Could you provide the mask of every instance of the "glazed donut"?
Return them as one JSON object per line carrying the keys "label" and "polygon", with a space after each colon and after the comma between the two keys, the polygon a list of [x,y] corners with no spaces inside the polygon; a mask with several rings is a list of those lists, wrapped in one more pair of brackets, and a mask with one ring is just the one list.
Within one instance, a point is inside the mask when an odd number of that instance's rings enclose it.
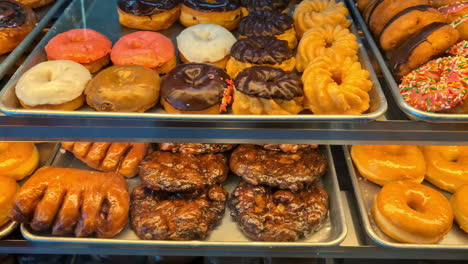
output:
{"label": "glazed donut", "polygon": [[4,225],[10,221],[9,216],[10,212],[11,212],[15,197],[19,189],[19,186],[16,181],[8,177],[0,176],[0,229]]}
{"label": "glazed donut", "polygon": [[422,146],[421,148],[426,161],[427,170],[425,179],[441,189],[454,193],[459,187],[468,183],[468,146]]}
{"label": "glazed donut", "polygon": [[372,214],[376,223],[383,232],[392,238],[400,242],[406,243],[425,244],[437,243],[448,233],[451,228],[453,220],[453,213],[449,201],[444,195],[433,189],[423,185],[407,181],[397,181],[388,183],[382,188],[375,198],[372,209]]}
{"label": "glazed donut", "polygon": [[35,14],[31,8],[15,1],[7,0],[0,0],[0,14],[1,18],[0,23],[0,55],[7,53],[15,49],[22,41],[32,30],[34,28],[37,21]]}
{"label": "glazed donut", "polygon": [[180,13],[180,0],[165,0],[161,1],[147,0],[134,0],[130,1],[126,0],[117,0],[117,9],[119,17],[119,23],[127,27],[139,29],[157,31],[166,29],[170,27],[179,19]]}
{"label": "glazed donut", "polygon": [[468,40],[468,2],[464,1],[465,2],[458,2],[444,6],[439,8],[438,11],[447,17],[448,22],[451,23],[451,26],[458,30],[460,34],[460,40]]}
{"label": "glazed donut", "polygon": [[297,60],[294,58],[292,50],[288,47],[287,41],[279,40],[274,37],[262,37],[251,37],[238,40],[231,48],[231,56],[226,65],[226,70],[231,77],[235,78],[237,74],[247,68],[254,66],[268,66],[281,69],[285,71],[292,71],[294,68]]}
{"label": "glazed donut", "polygon": [[[458,2],[460,2],[460,0],[432,0],[431,2],[432,6],[436,7],[436,8],[452,4]],[[461,0],[463,1],[465,0]]]}
{"label": "glazed donut", "polygon": [[335,2],[335,0],[304,0],[297,6],[293,15],[295,28],[297,34],[299,38],[309,29],[313,27],[326,24],[330,24],[334,26],[339,25],[345,28],[350,27],[351,21],[346,18],[348,11],[343,2]]}
{"label": "glazed donut", "polygon": [[67,60],[56,60],[39,63],[24,73],[19,79],[16,85],[15,91],[20,103],[24,108],[31,109],[69,110],[68,111],[74,110],[82,106],[84,102],[83,92],[88,81],[91,80],[91,74],[85,67],[78,63]]}
{"label": "glazed donut", "polygon": [[56,0],[14,0],[20,3],[30,7],[31,8],[36,8],[44,6],[55,1]]}
{"label": "glazed donut", "polygon": [[417,183],[421,183],[424,179],[426,168],[424,157],[420,149],[416,146],[392,145],[354,145],[351,149],[351,156],[354,163],[359,172],[363,177],[372,182],[382,186],[390,182],[403,180]]}
{"label": "glazed donut", "polygon": [[159,33],[147,31],[138,31],[127,35],[119,39],[112,49],[111,54],[111,60],[116,65],[141,65],[154,70],[160,74],[165,74],[175,67],[176,61],[175,49],[171,40],[165,36]]}
{"label": "glazed donut", "polygon": [[361,114],[369,109],[370,105],[370,98],[368,93],[372,87],[372,83],[369,79],[370,73],[363,69],[360,63],[347,58],[339,65],[334,62],[331,58],[324,56],[320,56],[310,62],[302,75],[302,80],[304,87],[304,92],[305,98],[304,103],[305,107],[310,109],[315,114],[349,114],[356,115]]}
{"label": "glazed donut", "polygon": [[234,30],[239,24],[241,17],[241,9],[237,0],[184,0],[181,9],[180,22],[183,26],[188,27],[199,24],[216,24],[224,27],[229,30]]}
{"label": "glazed donut", "polygon": [[250,13],[258,11],[272,11],[280,13],[286,10],[289,4],[289,0],[240,0],[241,5],[244,10],[243,11],[244,15],[250,14]]}
{"label": "glazed donut", "polygon": [[405,101],[412,106],[418,109],[425,111],[437,112],[451,109],[460,104],[467,97],[468,83],[466,77],[468,73],[468,60],[464,57],[456,56],[454,57],[445,57],[434,60],[415,70],[403,77],[402,81],[399,87],[400,92]]}
{"label": "glazed donut", "polygon": [[329,56],[336,64],[340,64],[345,58],[351,58],[353,62],[358,60],[357,53],[359,46],[355,35],[351,33],[348,29],[340,26],[333,26],[328,24],[326,25],[318,26],[310,29],[305,33],[301,39],[297,50],[296,59],[296,68],[299,72],[303,72],[311,60],[319,56]]}
{"label": "glazed donut", "polygon": [[460,187],[459,187],[453,196],[451,197],[450,202],[451,203],[456,222],[457,222],[461,229],[467,233],[468,233],[468,208],[467,204],[468,198],[468,185],[464,185]]}
{"label": "glazed donut", "polygon": [[199,25],[192,26],[185,29],[177,36],[177,44],[179,52],[179,56],[182,62],[186,62],[209,63],[224,69],[229,58],[231,48],[237,40],[231,32],[221,26],[213,24],[197,24]]}
{"label": "glazed donut", "polygon": [[454,19],[450,25],[456,29],[458,31],[460,35],[459,39],[462,40],[468,40],[468,15],[467,15]]}
{"label": "glazed donut", "polygon": [[17,181],[21,180],[27,176],[31,175],[37,167],[39,163],[39,153],[34,143],[28,142],[0,142],[0,176],[11,178]]}
{"label": "glazed donut", "polygon": [[74,61],[83,65],[92,73],[99,71],[101,68],[109,63],[109,55],[111,51],[112,43],[106,36],[91,29],[74,29],[57,35],[49,41],[45,48],[46,53],[49,60],[69,60]]}

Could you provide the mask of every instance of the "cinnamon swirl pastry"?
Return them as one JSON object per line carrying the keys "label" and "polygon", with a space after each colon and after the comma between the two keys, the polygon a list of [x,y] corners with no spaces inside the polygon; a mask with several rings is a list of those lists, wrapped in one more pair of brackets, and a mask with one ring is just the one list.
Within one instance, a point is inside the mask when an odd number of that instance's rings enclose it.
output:
{"label": "cinnamon swirl pastry", "polygon": [[31,8],[15,1],[9,0],[0,0],[0,55],[7,53],[15,49],[22,41],[33,29],[37,21],[35,14]]}
{"label": "cinnamon swirl pastry", "polygon": [[178,19],[180,15],[180,0],[117,0],[117,9],[119,16],[119,22],[126,27],[147,30],[157,31],[166,29],[173,25]]}

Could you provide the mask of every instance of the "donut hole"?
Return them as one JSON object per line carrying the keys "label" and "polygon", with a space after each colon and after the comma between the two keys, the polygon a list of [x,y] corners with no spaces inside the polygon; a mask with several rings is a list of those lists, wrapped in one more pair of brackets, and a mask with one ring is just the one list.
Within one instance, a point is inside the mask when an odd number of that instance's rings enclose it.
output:
{"label": "donut hole", "polygon": [[425,212],[425,201],[426,199],[421,193],[417,192],[410,191],[407,201],[407,206],[413,210],[418,212],[423,213]]}
{"label": "donut hole", "polygon": [[338,73],[334,73],[332,76],[333,81],[337,84],[340,85],[341,85],[343,80],[342,79],[342,75]]}

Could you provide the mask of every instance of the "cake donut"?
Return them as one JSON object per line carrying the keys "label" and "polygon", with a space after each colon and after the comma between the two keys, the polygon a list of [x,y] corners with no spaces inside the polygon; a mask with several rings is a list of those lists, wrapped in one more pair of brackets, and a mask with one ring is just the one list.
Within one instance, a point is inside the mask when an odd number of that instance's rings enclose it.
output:
{"label": "cake donut", "polygon": [[439,8],[438,11],[444,15],[445,15],[448,21],[451,25],[453,27],[459,31],[461,40],[468,40],[468,2],[457,2]]}
{"label": "cake donut", "polygon": [[359,172],[363,177],[372,182],[382,186],[390,182],[403,180],[417,183],[421,183],[424,179],[426,168],[424,157],[420,149],[416,146],[392,145],[354,145],[351,149],[351,156],[354,163]]}
{"label": "cake donut", "polygon": [[165,36],[159,33],[147,31],[137,31],[120,38],[115,44],[111,52],[111,60],[116,65],[141,65],[154,70],[160,74],[165,74],[175,67],[176,61],[175,49],[171,40]]}
{"label": "cake donut", "polygon": [[464,57],[456,56],[454,57],[445,57],[434,60],[415,70],[403,77],[401,84],[399,86],[400,93],[406,102],[416,108],[425,111],[438,112],[452,109],[463,101],[466,97],[468,93],[468,81],[466,77],[468,73],[468,60]]}
{"label": "cake donut", "polygon": [[8,177],[0,176],[0,228],[1,228],[10,221],[9,216],[11,212],[15,197],[19,189],[18,183],[14,180]]}
{"label": "cake donut", "polygon": [[251,14],[249,13],[260,11],[272,11],[280,13],[286,10],[289,4],[289,0],[240,0],[240,3],[242,7],[244,15]]}
{"label": "cake donut", "polygon": [[299,77],[293,72],[287,72],[276,68],[265,66],[254,66],[244,70],[238,74],[234,81],[235,85],[234,99],[232,107],[232,112],[237,115],[242,114],[267,115],[280,115],[297,114],[303,110],[303,88]]}
{"label": "cake donut", "polygon": [[467,57],[468,55],[468,42],[467,40],[463,40],[449,48],[446,52],[446,53],[450,55],[457,56]]}
{"label": "cake donut", "polygon": [[159,1],[151,0],[117,0],[117,9],[119,17],[119,23],[127,27],[139,29],[157,31],[166,29],[170,27],[179,19],[180,13],[180,0],[157,0]]}
{"label": "cake donut", "polygon": [[213,24],[197,24],[199,25],[192,26],[185,29],[177,36],[177,45],[179,52],[179,56],[182,62],[186,62],[209,63],[224,69],[229,58],[231,48],[237,40],[231,32],[221,26]]}
{"label": "cake donut", "polygon": [[69,60],[74,61],[83,65],[92,73],[99,71],[104,66],[108,64],[112,45],[112,43],[106,36],[91,29],[74,29],[57,35],[49,41],[45,48],[46,53],[49,60]]}
{"label": "cake donut", "polygon": [[0,55],[7,53],[15,49],[22,41],[32,30],[34,28],[37,21],[35,14],[31,8],[15,1],[7,0],[0,0],[0,14],[1,18],[0,23]]}
{"label": "cake donut", "polygon": [[227,73],[234,78],[238,75],[237,74],[247,68],[254,66],[268,66],[284,70],[285,71],[292,71],[294,68],[297,60],[294,58],[292,50],[288,47],[288,42],[283,40],[279,40],[274,37],[262,37],[251,37],[238,40],[231,48],[231,56],[227,63],[226,68]]}
{"label": "cake donut", "polygon": [[294,27],[294,23],[293,19],[289,16],[285,14],[269,11],[257,11],[249,13],[250,14],[242,19],[239,26],[239,33],[241,38],[256,36],[272,36],[278,39],[288,41],[288,45],[290,49],[294,49],[297,45],[297,41],[296,34]]}
{"label": "cake donut", "polygon": [[453,20],[450,25],[455,28],[459,32],[460,36],[459,40],[468,40],[468,15],[464,15],[466,16],[459,17]]}
{"label": "cake donut", "polygon": [[455,219],[458,224],[462,230],[466,233],[468,233],[468,207],[466,202],[468,199],[468,185],[464,185],[460,187],[459,187],[455,193],[451,198],[450,201],[453,211]]}
{"label": "cake donut", "polygon": [[82,106],[84,102],[83,92],[88,82],[92,78],[90,73],[85,67],[78,63],[67,60],[56,60],[39,63],[24,73],[19,79],[16,85],[15,92],[20,103],[24,108],[29,109],[67,110],[69,111],[74,110]]}
{"label": "cake donut", "polygon": [[30,7],[31,8],[36,8],[44,6],[49,4],[55,1],[56,0],[15,0],[18,2],[25,5]]}
{"label": "cake donut", "polygon": [[30,142],[0,142],[0,176],[10,178],[16,181],[19,181],[30,175],[35,171],[39,164],[39,153],[34,143]]}
{"label": "cake donut", "polygon": [[181,9],[180,22],[183,26],[188,27],[199,24],[216,24],[224,27],[229,30],[234,30],[239,24],[241,17],[241,9],[238,0],[183,0]]}

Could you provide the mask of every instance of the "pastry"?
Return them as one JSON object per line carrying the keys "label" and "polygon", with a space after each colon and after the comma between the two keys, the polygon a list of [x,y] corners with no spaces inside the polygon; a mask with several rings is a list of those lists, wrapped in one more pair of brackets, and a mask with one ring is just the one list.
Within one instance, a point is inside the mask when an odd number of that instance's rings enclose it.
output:
{"label": "pastry", "polygon": [[268,150],[256,145],[241,145],[233,151],[230,160],[230,168],[232,172],[241,177],[247,182],[254,185],[265,185],[276,188],[283,189],[288,189],[295,192],[305,188],[326,173],[327,162],[318,149],[304,149],[298,150],[294,153],[286,153],[273,150]]}
{"label": "pastry", "polygon": [[390,182],[397,181],[410,181],[416,183],[421,183],[424,179],[426,169],[426,165],[424,157],[420,149],[416,146],[392,145],[354,145],[351,149],[351,156],[354,163],[359,172],[363,177],[372,182],[382,186]]}
{"label": "pastry", "polygon": [[49,4],[55,1],[56,0],[14,0],[20,3],[30,7],[31,8],[36,8],[44,6]]}
{"label": "pastry", "polygon": [[[431,2],[432,6],[437,7],[437,8],[440,7],[452,4],[458,2],[460,2],[460,0],[432,0]],[[462,0],[463,3],[464,0]]]}
{"label": "pastry", "polygon": [[271,11],[280,13],[286,11],[287,8],[289,4],[289,0],[240,0],[244,15],[250,14],[254,12],[261,11]]}
{"label": "pastry", "polygon": [[171,192],[193,192],[215,184],[224,182],[228,174],[227,160],[223,153],[213,154],[203,154],[195,155],[191,154],[173,153],[161,151],[156,151],[145,158],[140,167],[140,179],[145,186],[153,190],[159,190]]}
{"label": "pastry", "polygon": [[16,194],[19,189],[19,186],[14,179],[8,177],[0,176],[0,228],[10,221],[9,217]]}
{"label": "pastry", "polygon": [[245,69],[255,66],[268,66],[284,70],[285,71],[292,71],[294,68],[297,60],[294,58],[292,50],[288,47],[288,42],[283,40],[279,40],[274,37],[265,37],[259,36],[257,37],[251,37],[238,40],[231,48],[231,58],[227,61],[226,70],[229,75],[234,78]]}
{"label": "pastry", "polygon": [[112,66],[102,71],[93,78],[88,84],[84,92],[86,96],[86,103],[98,111],[115,112],[144,112],[156,105],[159,99],[160,81],[160,77],[151,70],[139,65],[127,65],[123,66]]}
{"label": "pastry", "polygon": [[264,145],[259,145],[268,150],[273,150],[280,151],[288,153],[295,153],[299,151],[297,150],[310,149],[308,148],[315,149],[319,146],[316,145],[302,144],[262,144]]}
{"label": "pastry", "polygon": [[111,60],[116,65],[141,65],[154,70],[160,74],[164,74],[168,72],[176,66],[176,58],[174,45],[170,39],[159,33],[147,31],[136,31],[138,32],[131,33],[119,39],[112,49],[111,54]]}
{"label": "pastry", "polygon": [[228,30],[234,30],[239,24],[241,17],[241,9],[238,0],[184,0],[181,9],[180,22],[183,26],[188,27],[199,24],[216,24],[224,27]]}
{"label": "pastry", "polygon": [[192,26],[185,29],[177,36],[177,45],[179,52],[179,56],[182,62],[209,63],[224,69],[228,60],[232,45],[236,42],[236,39],[232,33],[223,27],[215,24],[197,24],[199,25]]}
{"label": "pastry", "polygon": [[306,237],[321,228],[321,223],[326,219],[328,212],[328,195],[323,189],[315,185],[308,186],[302,190],[295,192],[287,190],[279,190],[259,185],[255,186],[250,184],[245,181],[241,181],[233,193],[229,201],[229,207],[231,210],[231,215],[238,224],[245,235],[252,240],[261,241],[272,241],[279,242],[294,241]]}
{"label": "pastry", "polygon": [[462,40],[468,40],[468,15],[467,15],[454,19],[450,25],[456,29],[458,31],[460,35],[459,39]]}
{"label": "pastry", "polygon": [[203,154],[214,153],[225,152],[230,150],[236,146],[236,144],[212,144],[190,143],[158,143],[159,149],[166,151],[171,151],[172,153],[193,154]]}
{"label": "pastry", "polygon": [[161,103],[166,111],[170,113],[193,114],[218,114],[225,110],[229,101],[230,94],[233,88],[229,75],[220,68],[210,64],[196,63],[185,63],[177,66],[163,78],[161,88]]}
{"label": "pastry", "polygon": [[30,175],[34,172],[37,167],[39,163],[39,153],[34,143],[30,142],[0,142],[0,176],[11,178],[17,181],[21,180]]}
{"label": "pastry", "polygon": [[462,40],[464,41],[461,41],[449,48],[446,52],[449,55],[457,56],[461,56],[466,58],[468,55],[468,41],[466,40]]}
{"label": "pastry", "polygon": [[161,191],[155,191],[140,185],[133,190],[131,198],[131,227],[139,238],[147,240],[201,240],[206,238],[209,234],[219,223],[224,215],[225,207],[228,195],[227,191],[221,185],[215,185],[208,188],[191,193],[172,193]]}
{"label": "pastry", "polygon": [[173,25],[178,19],[180,15],[180,0],[117,0],[117,10],[119,17],[119,23],[127,27],[143,30],[148,30],[157,31],[167,29]]}
{"label": "pastry", "polygon": [[438,11],[444,15],[445,15],[449,23],[451,23],[451,26],[458,30],[460,36],[460,40],[468,40],[468,2],[464,1],[465,2],[458,2],[444,6],[439,8]]}
{"label": "pastry", "polygon": [[300,80],[296,73],[292,72],[287,72],[276,68],[265,66],[255,66],[246,69],[239,73],[235,80],[235,89],[233,98],[232,113],[236,115],[286,115],[297,114],[303,110],[303,88]]}
{"label": "pastry", "polygon": [[468,185],[464,185],[460,187],[459,187],[455,193],[451,198],[450,201],[453,211],[455,219],[458,224],[462,230],[466,233],[468,233],[468,207],[466,202],[468,198]]}
{"label": "pastry", "polygon": [[373,1],[371,0],[358,0],[354,1],[357,2],[357,6],[360,11],[363,12],[369,3]]}
{"label": "pastry", "polygon": [[35,14],[31,8],[15,1],[9,0],[0,0],[0,14],[1,18],[0,23],[0,55],[7,53],[15,49],[22,41],[33,29],[37,21]]}
{"label": "pastry", "polygon": [[77,237],[87,237],[93,235],[100,238],[110,238],[120,233],[127,223],[129,207],[129,196],[126,183],[123,177],[116,173],[104,173],[92,171],[52,167],[42,167],[31,176],[21,188],[14,202],[11,215],[12,220],[27,224],[34,230],[41,232],[51,230],[52,235],[62,236],[73,234]]}
{"label": "pastry", "polygon": [[116,172],[126,177],[133,177],[137,175],[139,170],[139,165],[147,153],[149,147],[149,143],[121,143],[99,142],[62,142],[62,147],[66,150],[72,152],[76,158],[80,159],[90,167],[105,172]]}
{"label": "pastry", "polygon": [[91,80],[91,74],[85,67],[78,63],[67,60],[56,60],[52,61],[48,61],[37,64],[24,73],[19,79],[15,88],[16,95],[20,103],[24,108],[29,109],[64,110],[69,111],[77,109],[83,105],[84,101],[83,91],[89,80]]}
{"label": "pastry", "polygon": [[92,73],[99,71],[101,68],[109,63],[109,59],[112,46],[112,43],[106,36],[91,29],[74,29],[57,35],[49,41],[45,48],[46,53],[49,60],[69,60],[74,61],[83,65]]}
{"label": "pastry", "polygon": [[418,244],[430,244],[437,243],[448,233],[452,226],[453,218],[453,213],[449,201],[442,194],[431,188],[420,184],[407,181],[396,181],[387,184],[382,188],[375,198],[372,209],[372,214],[376,223],[383,232],[392,238],[400,242]]}

